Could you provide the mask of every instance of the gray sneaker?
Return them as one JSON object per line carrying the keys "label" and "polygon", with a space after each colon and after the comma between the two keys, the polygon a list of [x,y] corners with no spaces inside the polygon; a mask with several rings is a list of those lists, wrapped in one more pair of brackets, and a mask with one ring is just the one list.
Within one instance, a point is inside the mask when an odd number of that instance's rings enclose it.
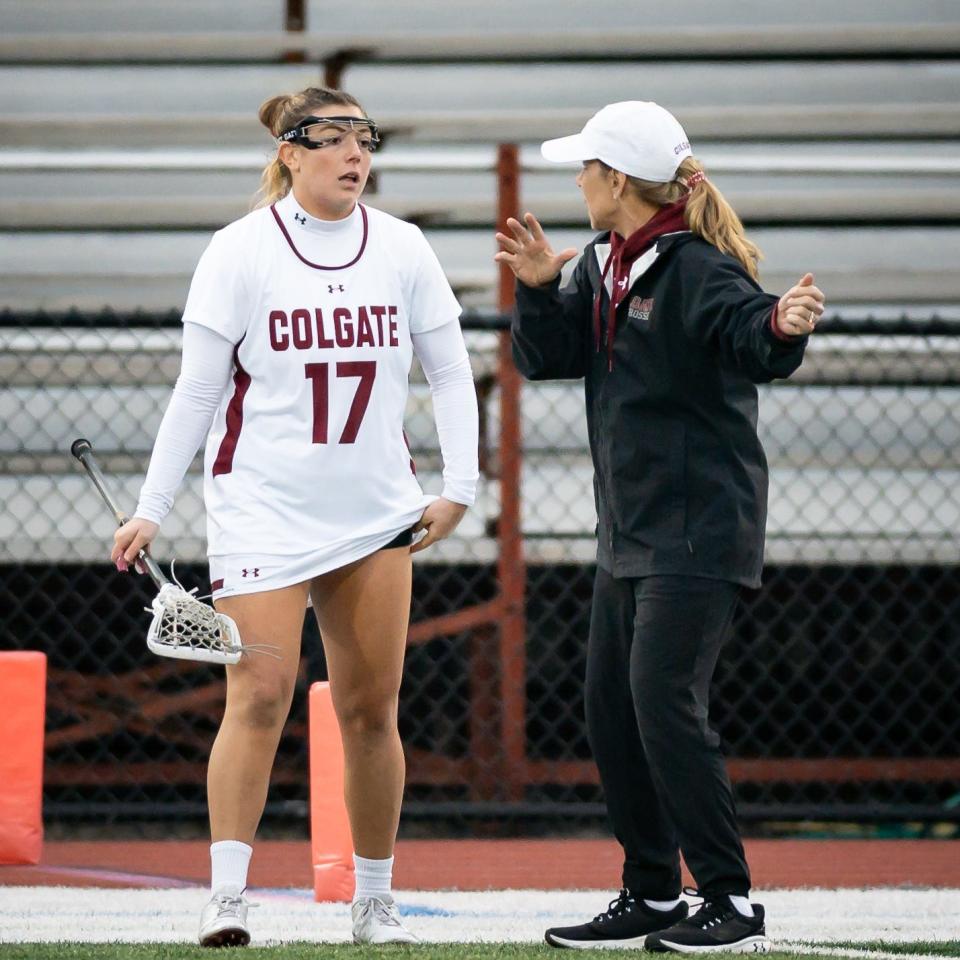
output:
{"label": "gray sneaker", "polygon": [[202,910],[199,935],[199,944],[204,947],[245,946],[250,942],[250,934],[247,924],[247,913],[250,905],[241,894],[236,895],[221,892],[213,895]]}
{"label": "gray sneaker", "polygon": [[403,926],[396,904],[390,895],[367,897],[353,901],[351,910],[353,925],[353,943],[358,944],[407,943],[417,943],[421,941]]}

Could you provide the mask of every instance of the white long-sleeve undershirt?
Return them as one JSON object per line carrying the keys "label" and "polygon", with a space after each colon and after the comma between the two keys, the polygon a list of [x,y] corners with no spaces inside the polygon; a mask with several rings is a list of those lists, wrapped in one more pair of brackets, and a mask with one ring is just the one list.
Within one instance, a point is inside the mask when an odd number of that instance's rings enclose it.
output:
{"label": "white long-sleeve undershirt", "polygon": [[[160,524],[169,512],[183,478],[210,429],[233,369],[233,343],[199,323],[184,323],[181,370],[169,404],[161,422],[135,515]],[[474,502],[478,477],[478,409],[470,365],[459,322],[449,322],[426,332],[412,335],[413,346],[429,384],[444,467],[442,497],[468,506]]]}
{"label": "white long-sleeve undershirt", "polygon": [[412,334],[413,347],[429,385],[443,464],[442,498],[465,505],[474,504],[479,473],[478,464],[479,424],[477,398],[468,355],[459,323],[454,321],[423,333]]}

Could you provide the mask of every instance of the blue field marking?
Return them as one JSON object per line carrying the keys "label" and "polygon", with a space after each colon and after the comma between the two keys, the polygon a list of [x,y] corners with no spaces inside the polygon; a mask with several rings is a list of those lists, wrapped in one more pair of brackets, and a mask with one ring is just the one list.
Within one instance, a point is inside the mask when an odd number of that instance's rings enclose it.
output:
{"label": "blue field marking", "polygon": [[[517,920],[517,913],[512,907],[506,904],[502,907],[467,907],[459,909],[398,901],[398,909],[402,916],[440,917],[445,918],[505,920]],[[522,918],[526,920],[556,920],[557,913],[545,907],[541,910],[527,910],[522,912]]]}
{"label": "blue field marking", "polygon": [[[246,896],[253,901],[260,897],[276,900],[293,900],[303,902],[313,902],[313,890],[306,888],[258,888],[248,889]],[[411,904],[398,901],[398,908],[402,916],[454,918],[460,916],[477,916],[476,911],[455,911],[423,904]],[[349,911],[350,904],[345,902],[322,904],[327,907],[340,908],[345,912]],[[502,912],[486,911],[485,915],[496,917],[503,916]]]}
{"label": "blue field marking", "polygon": [[454,918],[460,916],[466,916],[465,912],[452,911],[445,909],[423,905],[398,903],[398,907],[399,911],[402,916],[418,917],[433,917]]}
{"label": "blue field marking", "polygon": [[283,899],[291,899],[309,901],[313,901],[314,893],[312,889],[306,888],[288,888],[290,887],[272,888],[257,887],[248,889],[245,895],[249,899],[254,899],[258,896],[265,896]]}

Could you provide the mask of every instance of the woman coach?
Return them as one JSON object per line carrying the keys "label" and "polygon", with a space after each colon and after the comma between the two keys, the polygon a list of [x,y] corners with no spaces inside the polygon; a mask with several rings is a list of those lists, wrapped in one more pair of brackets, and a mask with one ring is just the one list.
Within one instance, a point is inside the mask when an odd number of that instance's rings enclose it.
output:
{"label": "woman coach", "polygon": [[[654,103],[633,101],[605,106],[577,134],[542,144],[547,160],[583,162],[577,178],[594,229],[604,231],[586,247],[567,286],[560,288],[559,271],[578,251],[553,252],[533,214],[507,222],[511,235],[498,234],[498,260],[509,265],[518,279],[512,350],[518,367],[529,379],[584,378],[600,542],[586,668],[586,722],[615,834],[624,849],[623,889],[607,910],[580,926],[547,930],[546,941],[556,946],[645,945],[649,950],[765,950],[764,908],[749,902],[750,881],[718,738],[708,723],[708,687],[742,587],[760,586],[768,485],[767,463],[757,434],[757,383],[788,376],[800,365],[806,342],[824,308],[824,297],[809,273],[781,298],[764,293],[756,282],[758,249],[746,239],[738,217],[705,175],[675,117]],[[681,893],[680,850],[704,901],[691,917]]]}

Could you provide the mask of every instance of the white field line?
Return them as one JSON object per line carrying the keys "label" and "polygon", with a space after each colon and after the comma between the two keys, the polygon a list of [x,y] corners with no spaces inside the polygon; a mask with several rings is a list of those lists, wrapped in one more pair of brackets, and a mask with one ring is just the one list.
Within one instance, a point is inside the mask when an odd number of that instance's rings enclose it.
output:
{"label": "white field line", "polygon": [[825,957],[862,958],[866,960],[943,960],[942,955],[913,953],[895,953],[862,949],[825,947],[821,945],[813,946],[802,942],[790,943],[779,942],[775,944],[775,949],[782,951],[816,955]]}
{"label": "white field line", "polygon": [[[767,932],[775,949],[822,951],[823,955],[878,960],[920,960],[908,955],[834,948],[826,944],[872,941],[960,940],[960,889],[876,889],[866,890],[782,890],[756,891],[753,898],[767,908]],[[208,895],[204,888],[152,889],[122,889],[51,887],[0,887],[0,942],[194,942],[200,910]],[[427,942],[540,942],[545,928],[582,922],[603,909],[614,894],[608,891],[555,891],[515,890],[487,892],[431,891],[398,891],[395,895],[408,926]],[[314,902],[308,889],[251,890],[249,898],[260,905],[249,913],[254,945],[299,941],[344,942],[350,938],[349,906]]]}

